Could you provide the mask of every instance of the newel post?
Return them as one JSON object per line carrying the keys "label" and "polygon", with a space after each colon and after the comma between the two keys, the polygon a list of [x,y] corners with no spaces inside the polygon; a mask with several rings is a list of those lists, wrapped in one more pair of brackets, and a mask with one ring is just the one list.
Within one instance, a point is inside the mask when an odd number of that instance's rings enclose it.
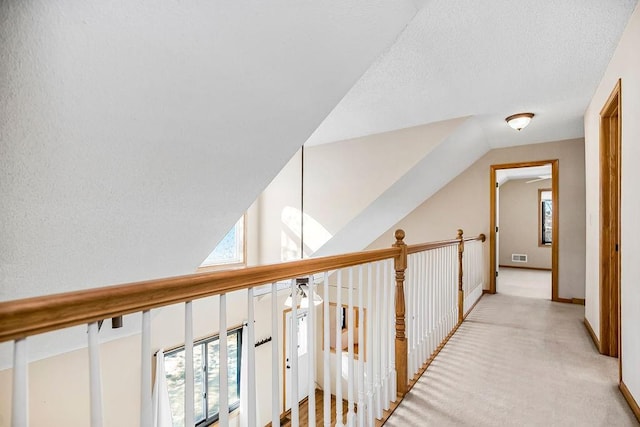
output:
{"label": "newel post", "polygon": [[464,299],[463,276],[463,264],[464,244],[463,231],[462,229],[458,229],[457,239],[459,239],[458,248],[458,265],[459,269],[458,282],[458,323],[461,323],[463,321],[464,313]]}
{"label": "newel post", "polygon": [[405,272],[407,265],[407,247],[403,240],[405,236],[405,232],[399,228],[395,233],[396,241],[392,247],[400,248],[400,252],[394,261],[396,277],[396,292],[395,299],[396,321],[395,325],[396,329],[395,350],[396,364],[397,392],[401,398],[407,393],[408,383],[407,343],[405,335],[405,307],[404,286]]}

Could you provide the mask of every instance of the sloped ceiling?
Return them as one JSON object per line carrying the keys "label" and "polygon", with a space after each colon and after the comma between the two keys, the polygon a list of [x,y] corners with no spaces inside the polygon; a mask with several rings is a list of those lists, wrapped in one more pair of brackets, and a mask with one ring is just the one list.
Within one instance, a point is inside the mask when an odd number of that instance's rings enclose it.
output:
{"label": "sloped ceiling", "polygon": [[[307,142],[312,145],[389,131],[462,116],[477,116],[492,147],[558,140],[583,136],[583,114],[635,6],[636,0],[605,1],[595,0],[537,1],[531,2],[507,0],[478,1],[472,0],[429,0],[391,48],[375,63],[341,101]],[[504,122],[505,116],[524,111],[534,112],[536,116],[527,130],[516,135]]]}
{"label": "sloped ceiling", "polygon": [[[457,131],[417,164],[402,178],[341,229],[313,255],[321,256],[363,249],[489,150],[493,148],[583,137],[583,114],[611,57],[635,5],[635,0],[604,2],[592,0],[548,1],[527,2],[503,0],[484,2],[469,0],[453,1],[435,0],[427,2],[394,44],[361,78],[308,140],[307,145],[315,145],[396,130],[464,116],[470,117]],[[506,125],[504,118],[517,112],[533,112],[536,116],[527,128],[518,133]]]}
{"label": "sloped ceiling", "polygon": [[0,2],[0,201],[0,300],[192,272],[369,66],[394,41],[422,4],[411,0],[253,1],[98,1],[44,1]]}

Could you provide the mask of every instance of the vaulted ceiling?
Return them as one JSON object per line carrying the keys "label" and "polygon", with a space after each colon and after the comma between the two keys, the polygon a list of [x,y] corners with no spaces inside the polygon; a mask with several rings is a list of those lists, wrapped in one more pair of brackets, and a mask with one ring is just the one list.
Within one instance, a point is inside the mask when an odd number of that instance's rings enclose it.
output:
{"label": "vaulted ceiling", "polygon": [[[476,116],[491,147],[496,147],[579,137],[583,136],[583,114],[636,4],[636,0],[561,0],[522,1],[504,0],[432,0],[426,2],[392,47],[376,61],[350,90],[308,140],[307,144],[325,143],[466,116]],[[516,112],[533,112],[536,116],[526,131],[516,135],[505,125],[504,118]]]}

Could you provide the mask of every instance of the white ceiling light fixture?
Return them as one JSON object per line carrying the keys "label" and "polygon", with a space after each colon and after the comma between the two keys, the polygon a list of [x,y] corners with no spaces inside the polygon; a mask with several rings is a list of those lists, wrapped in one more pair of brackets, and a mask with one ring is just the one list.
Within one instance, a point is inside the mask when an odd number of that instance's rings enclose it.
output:
{"label": "white ceiling light fixture", "polygon": [[519,131],[526,127],[530,122],[534,115],[533,113],[519,113],[510,116],[505,119],[508,125],[512,128]]}
{"label": "white ceiling light fixture", "polygon": [[[313,302],[313,305],[316,306],[320,305],[324,300],[314,291],[311,299],[309,296],[310,292],[309,285],[309,278],[296,278],[296,301],[299,307],[303,309],[308,308],[310,304],[310,298]],[[293,304],[293,295],[289,295],[285,301],[285,306],[291,308]]]}

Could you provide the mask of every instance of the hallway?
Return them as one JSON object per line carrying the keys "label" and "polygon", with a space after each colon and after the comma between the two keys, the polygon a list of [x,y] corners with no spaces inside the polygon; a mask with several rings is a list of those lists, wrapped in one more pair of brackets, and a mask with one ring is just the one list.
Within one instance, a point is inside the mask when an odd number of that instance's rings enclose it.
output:
{"label": "hallway", "polygon": [[501,266],[499,270],[499,276],[496,289],[499,294],[509,295],[513,296],[551,300],[552,294],[552,287],[551,283],[552,277],[552,272],[548,271],[520,268],[513,268]]}
{"label": "hallway", "polygon": [[583,324],[584,306],[497,294],[485,295],[387,422],[388,426],[599,426],[630,426],[639,425],[617,387],[619,360],[599,355]]}

